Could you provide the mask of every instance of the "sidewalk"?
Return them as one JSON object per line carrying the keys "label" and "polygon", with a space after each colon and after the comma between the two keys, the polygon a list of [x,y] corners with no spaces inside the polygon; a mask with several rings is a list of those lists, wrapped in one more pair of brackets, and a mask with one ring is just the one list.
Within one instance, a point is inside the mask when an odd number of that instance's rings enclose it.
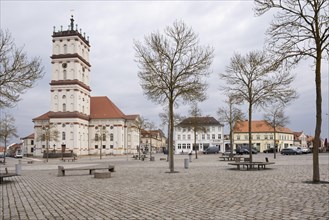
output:
{"label": "sidewalk", "polygon": [[[155,154],[155,161],[141,161],[125,156],[106,156],[101,160],[97,157],[83,157],[74,162],[63,162],[58,159],[51,159],[45,164],[43,160],[28,164],[23,157],[22,164],[22,175],[6,179],[4,184],[0,185],[1,190],[0,207],[0,219],[203,219],[329,219],[329,184],[309,184],[304,182],[312,180],[312,155],[283,156],[277,154],[277,160],[273,160],[273,154],[260,154],[254,156],[254,160],[264,161],[265,156],[276,163],[265,170],[240,171],[228,166],[226,162],[219,161],[219,155],[198,155],[197,161],[194,154],[188,169],[184,169],[184,160],[188,155],[175,155],[175,169],[179,173],[172,174],[168,173],[168,162],[159,159],[167,155]],[[109,164],[115,165],[116,172],[108,179],[96,179],[84,172],[67,173],[66,177],[57,177],[57,166],[87,166]],[[320,154],[320,170],[321,180],[329,181],[329,154]],[[6,166],[14,170],[18,159],[9,158]]]}

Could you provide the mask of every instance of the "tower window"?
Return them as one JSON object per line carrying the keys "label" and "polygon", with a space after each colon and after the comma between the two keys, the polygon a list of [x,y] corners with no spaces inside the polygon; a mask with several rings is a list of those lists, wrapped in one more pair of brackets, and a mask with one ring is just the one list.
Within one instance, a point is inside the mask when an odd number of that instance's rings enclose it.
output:
{"label": "tower window", "polygon": [[63,107],[63,112],[67,111],[66,110],[66,104],[64,102]]}
{"label": "tower window", "polygon": [[67,78],[67,71],[65,70],[63,70],[63,79],[66,80]]}
{"label": "tower window", "polygon": [[65,43],[63,47],[64,49],[64,54],[68,53],[67,52],[67,45]]}

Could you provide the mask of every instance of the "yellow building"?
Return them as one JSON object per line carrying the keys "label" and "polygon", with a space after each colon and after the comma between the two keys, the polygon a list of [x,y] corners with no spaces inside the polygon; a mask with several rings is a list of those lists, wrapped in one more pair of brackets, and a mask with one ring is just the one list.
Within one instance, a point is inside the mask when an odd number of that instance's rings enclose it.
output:
{"label": "yellow building", "polygon": [[[257,121],[252,121],[251,125],[252,139],[252,144],[259,152],[263,152],[264,150],[269,148],[274,147],[274,128],[264,120]],[[233,129],[234,149],[238,145],[248,145],[249,138],[248,131],[249,131],[248,126],[248,121],[241,121],[236,123]],[[277,127],[276,130],[276,140],[277,146],[279,150],[292,146],[294,142],[294,133],[289,128],[281,127]]]}

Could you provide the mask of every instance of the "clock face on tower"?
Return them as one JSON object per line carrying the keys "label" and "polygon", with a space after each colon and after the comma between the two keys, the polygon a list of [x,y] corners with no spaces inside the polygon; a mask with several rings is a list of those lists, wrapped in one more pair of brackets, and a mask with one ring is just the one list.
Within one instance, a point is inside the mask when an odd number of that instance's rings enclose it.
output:
{"label": "clock face on tower", "polygon": [[67,66],[67,63],[63,63],[62,66],[64,68],[68,67]]}

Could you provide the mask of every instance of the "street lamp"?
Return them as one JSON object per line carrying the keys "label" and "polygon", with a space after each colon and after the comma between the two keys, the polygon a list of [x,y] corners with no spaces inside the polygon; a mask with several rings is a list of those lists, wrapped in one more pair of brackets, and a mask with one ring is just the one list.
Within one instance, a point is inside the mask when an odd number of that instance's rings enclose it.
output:
{"label": "street lamp", "polygon": [[48,163],[49,153],[49,142],[48,144],[49,138],[49,127],[45,126],[42,126],[42,130],[44,131],[44,135],[43,133],[46,143],[46,152],[47,156],[46,159],[48,160],[46,160]]}

